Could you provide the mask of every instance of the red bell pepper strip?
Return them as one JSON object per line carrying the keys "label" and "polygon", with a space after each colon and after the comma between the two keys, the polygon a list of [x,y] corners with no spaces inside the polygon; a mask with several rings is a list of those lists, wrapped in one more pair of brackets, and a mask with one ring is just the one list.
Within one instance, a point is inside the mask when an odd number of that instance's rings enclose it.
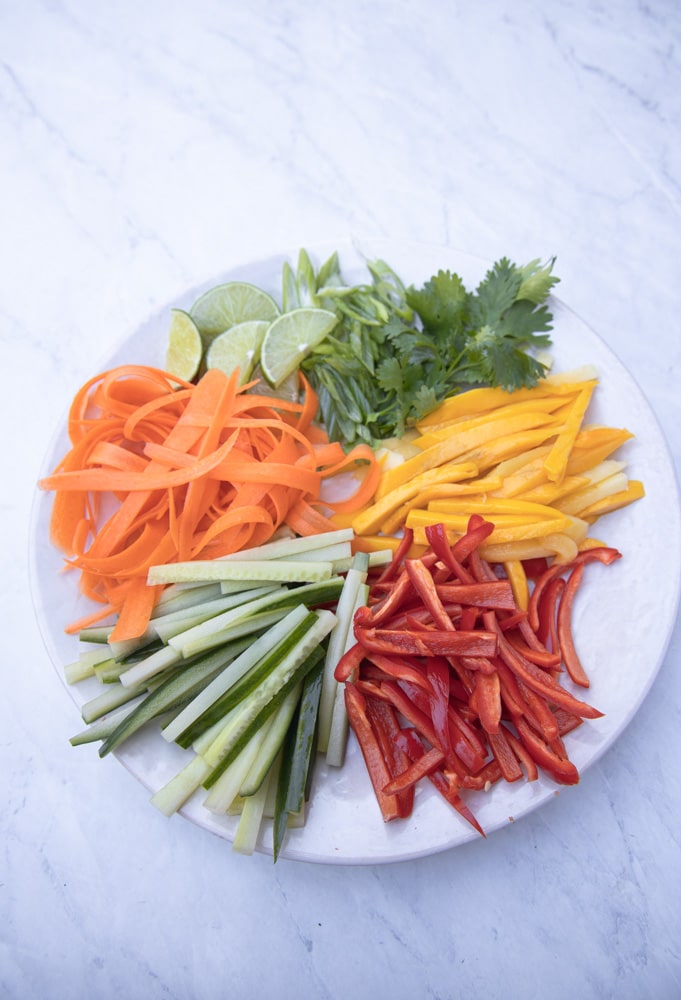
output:
{"label": "red bell pepper strip", "polygon": [[452,547],[452,551],[456,560],[463,561],[474,553],[482,543],[487,539],[494,529],[494,524],[486,520],[479,515],[474,514],[469,518],[466,533],[457,540]]}
{"label": "red bell pepper strip", "polygon": [[477,672],[475,680],[475,686],[470,699],[478,715],[483,729],[489,736],[498,733],[502,712],[499,675],[495,672],[491,674]]}
{"label": "red bell pepper strip", "polygon": [[422,561],[408,559],[405,563],[406,571],[413,587],[424,605],[429,611],[434,622],[440,629],[453,630],[454,626],[450,617],[445,610],[431,573]]}
{"label": "red bell pepper strip", "polygon": [[567,564],[553,563],[535,583],[531,593],[528,605],[528,619],[531,626],[536,631],[539,627],[539,604],[544,590],[552,579],[569,571],[577,565],[597,561],[609,565],[621,557],[621,553],[613,548],[604,546],[583,551],[571,562]]}
{"label": "red bell pepper strip", "polygon": [[509,643],[522,655],[533,663],[545,669],[555,669],[560,667],[562,660],[560,655],[546,649],[539,649],[535,647],[528,646],[518,635],[511,633],[506,633],[506,637]]}
{"label": "red bell pepper strip", "polygon": [[411,763],[409,767],[399,775],[391,780],[384,789],[385,794],[396,794],[414,786],[422,778],[429,775],[441,765],[445,758],[445,753],[434,747],[427,751],[417,760]]}
{"label": "red bell pepper strip", "polygon": [[444,752],[447,757],[451,752],[448,714],[449,710],[450,678],[451,674],[449,664],[439,658],[432,657],[427,659],[426,668],[426,679],[429,695],[430,716]]}
{"label": "red bell pepper strip", "polygon": [[559,736],[558,723],[545,698],[539,695],[525,684],[522,680],[518,680],[518,686],[526,706],[529,711],[525,710],[522,714],[533,727],[540,732],[547,743]]}
{"label": "red bell pepper strip", "polygon": [[539,602],[538,611],[538,622],[537,635],[547,648],[550,648],[559,655],[561,654],[557,630],[557,610],[560,598],[567,582],[561,575],[551,580],[545,588]]}
{"label": "red bell pepper strip", "polygon": [[501,773],[505,780],[511,783],[522,779],[523,775],[523,771],[517,758],[507,738],[507,731],[505,727],[501,726],[497,732],[489,735],[489,741],[491,750],[500,767]]}
{"label": "red bell pepper strip", "polygon": [[452,583],[444,583],[436,585],[437,592],[441,601],[445,602],[450,601],[459,603],[463,605],[489,609],[515,611],[516,605],[512,589],[508,580],[495,579],[494,581],[476,582],[470,584]]}
{"label": "red bell pepper strip", "polygon": [[556,782],[567,785],[573,785],[579,783],[579,772],[573,763],[567,759],[563,759],[554,752],[529,725],[525,719],[519,717],[513,720],[520,739],[537,764],[542,767]]}
{"label": "red bell pepper strip", "polygon": [[366,710],[366,699],[353,683],[346,681],[344,693],[349,722],[357,738],[384,822],[388,822],[400,816],[399,802],[395,795],[388,795],[383,790],[391,779],[391,775],[380,745],[372,728]]}
{"label": "red bell pepper strip", "polygon": [[425,534],[430,547],[437,557],[455,576],[461,583],[473,583],[473,577],[462,564],[463,557],[458,558],[451,547],[443,524],[439,523],[425,527]]}
{"label": "red bell pepper strip", "polygon": [[574,598],[583,576],[584,564],[580,563],[571,571],[559,602],[557,617],[557,634],[563,662],[570,677],[575,684],[586,688],[590,687],[590,681],[583,667],[575,646],[571,626],[571,615]]}
{"label": "red bell pepper strip", "polygon": [[[428,774],[428,778],[445,800],[456,809],[459,813],[481,836],[486,837],[485,832],[470,809],[463,801],[458,793],[457,785],[449,779],[447,775],[440,770],[436,770]],[[415,760],[424,755],[426,751],[416,733],[412,730],[407,728],[402,730],[400,737],[403,746],[410,757]]]}
{"label": "red bell pepper strip", "polygon": [[[368,698],[366,702],[366,711],[373,730],[380,745],[389,770],[394,780],[408,769],[410,765],[410,758],[400,746],[398,740],[398,736],[401,729],[396,713],[391,704],[385,701],[375,698]],[[395,789],[400,817],[405,818],[412,813],[414,801],[414,786],[399,789]]]}
{"label": "red bell pepper strip", "polygon": [[575,698],[550,675],[525,658],[514,649],[495,624],[493,612],[486,612],[484,618],[487,627],[491,630],[497,627],[499,640],[499,654],[517,677],[522,680],[532,689],[552,702],[581,717],[592,719],[601,718],[603,713],[586,703]]}
{"label": "red bell pepper strip", "polygon": [[413,543],[413,528],[405,527],[400,541],[394,552],[391,560],[383,570],[379,577],[378,583],[382,583],[386,581],[394,580],[404,559],[405,559]]}
{"label": "red bell pepper strip", "polygon": [[352,678],[358,671],[365,655],[365,648],[357,641],[341,656],[336,666],[334,673],[335,679],[339,682],[345,682]]}
{"label": "red bell pepper strip", "polygon": [[395,658],[370,651],[366,651],[366,659],[381,671],[384,679],[407,680],[422,688],[427,692],[432,689],[426,673],[419,669],[410,665],[404,658]]}
{"label": "red bell pepper strip", "polygon": [[482,557],[476,548],[470,554],[468,561],[468,566],[477,582],[493,582],[498,579],[492,567]]}
{"label": "red bell pepper strip", "polygon": [[538,771],[536,763],[532,756],[528,752],[522,743],[508,727],[504,727],[504,732],[507,742],[512,749],[516,757],[525,771],[527,781],[533,781],[538,779]]}
{"label": "red bell pepper strip", "polygon": [[445,656],[456,655],[491,656],[496,654],[498,646],[497,637],[494,631],[465,631],[458,630],[448,631],[442,630],[411,632],[387,629],[356,627],[355,634],[358,641],[367,649],[378,652],[424,656],[441,655]]}
{"label": "red bell pepper strip", "polygon": [[[417,731],[423,737],[427,740],[429,744],[443,751],[444,749],[440,743],[437,732],[428,714],[396,683],[392,681],[385,681],[380,684],[381,691],[394,707]],[[429,700],[425,694],[424,699],[427,706]]]}
{"label": "red bell pepper strip", "polygon": [[571,714],[560,708],[555,708],[553,711],[557,722],[560,736],[562,737],[566,735],[583,724],[583,719]]}

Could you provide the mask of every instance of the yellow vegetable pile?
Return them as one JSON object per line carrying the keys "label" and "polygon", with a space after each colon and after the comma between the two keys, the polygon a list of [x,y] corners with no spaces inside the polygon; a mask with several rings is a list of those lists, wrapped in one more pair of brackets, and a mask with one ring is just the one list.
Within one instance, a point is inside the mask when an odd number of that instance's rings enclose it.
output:
{"label": "yellow vegetable pile", "polygon": [[584,423],[584,419],[599,378],[590,367],[571,372],[546,376],[536,387],[509,393],[499,388],[478,388],[449,398],[420,422],[411,438],[383,451],[383,471],[374,500],[351,519],[360,547],[369,549],[386,546],[386,538],[406,527],[413,529],[415,546],[426,546],[425,529],[429,524],[444,523],[452,542],[464,533],[470,515],[477,512],[496,525],[481,553],[490,562],[505,563],[513,580],[520,561],[544,556],[568,563],[580,549],[597,543],[588,537],[590,527],[603,514],[626,505],[645,495],[642,482],[627,479],[624,463],[611,457],[632,435],[628,430]]}

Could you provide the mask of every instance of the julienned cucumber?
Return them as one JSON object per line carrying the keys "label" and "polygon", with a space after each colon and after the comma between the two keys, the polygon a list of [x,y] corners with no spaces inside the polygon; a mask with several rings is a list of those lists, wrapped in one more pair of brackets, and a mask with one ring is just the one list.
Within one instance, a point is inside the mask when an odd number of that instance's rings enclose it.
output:
{"label": "julienned cucumber", "polygon": [[[271,649],[285,642],[291,631],[309,614],[305,606],[299,605],[255,640],[251,642],[231,664],[229,670],[222,673],[211,682],[163,731],[164,738],[170,742],[177,741],[200,719],[236,684],[264,658]],[[189,739],[187,745],[195,741]],[[209,727],[201,726],[202,730]]]}
{"label": "julienned cucumber", "polygon": [[302,604],[313,606],[335,603],[342,589],[344,578],[337,576],[321,582],[280,589],[217,616],[170,639],[169,644],[182,652],[185,657],[219,645],[230,637],[230,631],[238,624],[258,612],[280,608],[289,608]]}
{"label": "julienned cucumber", "polygon": [[278,664],[263,681],[241,704],[242,710],[238,712],[225,731],[214,742],[204,756],[208,763],[214,766],[214,770],[204,784],[209,788],[220,772],[238,753],[253,732],[278,706],[291,688],[301,681],[323,657],[324,649],[321,644],[335,624],[335,616],[329,611],[319,611],[315,613],[317,621],[298,642],[296,647],[283,656]]}
{"label": "julienned cucumber", "polygon": [[178,706],[183,706],[199,692],[243,650],[248,640],[241,640],[236,643],[227,645],[212,653],[202,656],[178,673],[172,675],[147,696],[142,702],[104,741],[99,749],[99,755],[103,757],[117,747],[149,721],[160,716]]}
{"label": "julienned cucumber", "polygon": [[185,767],[152,797],[152,802],[169,817],[203,786],[207,791],[205,807],[241,815],[233,848],[253,853],[263,817],[274,818],[275,792],[286,734],[293,731],[295,757],[287,763],[289,790],[283,804],[287,829],[303,823],[315,755],[324,652],[338,618],[325,607],[336,607],[344,586],[344,575],[350,563],[352,531],[344,529],[319,537],[282,539],[224,560],[231,568],[218,574],[244,579],[188,580],[167,585],[142,639],[119,643],[110,642],[113,626],[85,629],[79,634],[86,651],[67,670],[68,680],[99,680],[102,692],[82,706],[87,728],[72,738],[73,746],[98,741],[101,757],[116,751],[134,734],[154,722],[166,739],[193,751]]}

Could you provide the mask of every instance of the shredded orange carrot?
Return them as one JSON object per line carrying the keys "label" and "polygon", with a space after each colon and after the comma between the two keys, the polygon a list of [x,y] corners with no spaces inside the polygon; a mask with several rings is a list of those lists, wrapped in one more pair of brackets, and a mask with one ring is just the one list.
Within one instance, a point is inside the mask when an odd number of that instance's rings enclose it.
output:
{"label": "shredded orange carrot", "polygon": [[[54,544],[65,554],[65,567],[78,571],[80,591],[102,608],[66,628],[75,633],[87,622],[117,615],[112,639],[136,638],[144,633],[159,590],[146,584],[149,566],[174,561],[215,558],[268,541],[283,524],[301,536],[335,529],[332,512],[351,513],[365,506],[374,496],[380,471],[372,450],[361,444],[346,454],[315,422],[319,402],[309,384],[301,378],[302,401],[298,403],[259,395],[218,370],[210,368],[196,384],[181,382],[170,374],[148,366],[118,366],[88,381],[75,395],[67,418],[70,447],[52,474],[39,481],[41,489],[55,491],[49,533]],[[341,499],[331,500],[323,486],[338,477],[344,479]]]}

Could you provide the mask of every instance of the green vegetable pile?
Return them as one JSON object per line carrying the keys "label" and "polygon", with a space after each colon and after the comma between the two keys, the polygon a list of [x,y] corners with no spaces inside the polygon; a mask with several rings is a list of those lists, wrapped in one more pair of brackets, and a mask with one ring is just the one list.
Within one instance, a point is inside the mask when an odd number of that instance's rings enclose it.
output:
{"label": "green vegetable pile", "polygon": [[284,310],[307,304],[337,312],[339,323],[304,359],[300,366],[319,397],[320,415],[330,437],[349,446],[363,441],[374,446],[387,438],[398,437],[450,395],[476,385],[500,386],[510,391],[535,385],[547,369],[532,353],[551,346],[552,316],[544,302],[559,279],[552,274],[554,259],[543,265],[538,259],[519,267],[504,257],[493,264],[475,290],[467,290],[458,274],[442,269],[419,288],[406,285],[384,260],[368,261],[369,281],[350,286],[343,279],[336,253],[316,270],[306,252],[301,250],[296,270],[285,264],[283,280]]}

